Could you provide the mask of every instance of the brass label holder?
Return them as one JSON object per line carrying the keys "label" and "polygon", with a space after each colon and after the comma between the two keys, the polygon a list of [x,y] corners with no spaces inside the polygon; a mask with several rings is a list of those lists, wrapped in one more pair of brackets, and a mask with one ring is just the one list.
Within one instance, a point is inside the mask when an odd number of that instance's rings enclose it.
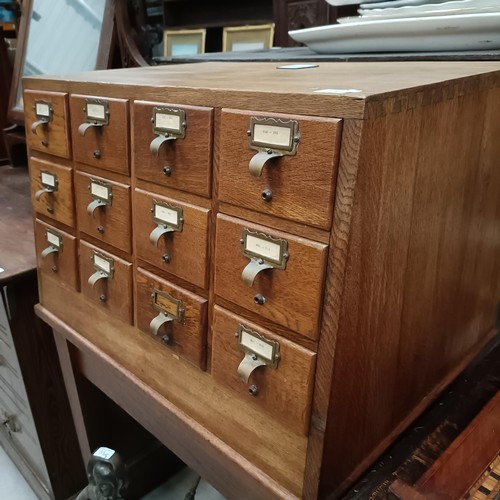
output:
{"label": "brass label holder", "polygon": [[182,232],[184,223],[183,208],[161,201],[153,200],[151,210],[153,222],[157,225],[150,234],[149,239],[151,244],[156,247],[161,236],[173,232]]}
{"label": "brass label holder", "polygon": [[35,191],[35,200],[38,202],[43,194],[50,194],[58,191],[58,177],[56,174],[43,170],[41,170],[39,175],[41,186],[42,184],[42,189]]}
{"label": "brass label holder", "polygon": [[[31,128],[31,132],[38,136],[37,129],[41,126],[47,126],[53,119],[53,108],[52,103],[41,100],[36,100],[33,108],[35,113],[36,121],[32,123]],[[48,146],[48,140],[45,137],[42,141],[43,146]]]}
{"label": "brass label holder", "polygon": [[[102,280],[112,279],[114,276],[115,267],[114,266],[114,259],[106,256],[100,252],[94,250],[91,256],[91,258],[95,271],[88,279],[88,285],[93,289],[98,282]],[[101,293],[100,300],[104,302],[106,299],[106,295]]]}
{"label": "brass label holder", "polygon": [[153,156],[157,158],[158,157],[161,146],[168,141],[184,138],[186,129],[186,115],[185,110],[177,108],[161,107],[154,107],[151,120],[153,132],[156,136],[150,144],[150,151]]}
{"label": "brass label holder", "polygon": [[[46,230],[45,234],[45,238],[48,244],[48,245],[41,253],[41,258],[44,259],[51,254],[57,254],[62,251],[63,247],[63,240],[61,234],[51,230]],[[57,272],[57,266],[55,264],[52,268],[53,272]]]}
{"label": "brass label holder", "polygon": [[112,185],[107,182],[95,179],[91,179],[88,188],[92,200],[87,207],[87,212],[90,217],[92,217],[95,210],[99,207],[112,206],[112,201],[113,197],[112,190]]}
{"label": "brass label holder", "polygon": [[87,121],[83,123],[78,127],[78,131],[81,136],[85,136],[88,129],[94,127],[98,128],[109,124],[109,118],[110,114],[108,101],[91,99],[86,99],[84,108],[83,109]]}
{"label": "brass label holder", "polygon": [[[237,373],[240,379],[248,385],[250,377],[254,370],[262,366],[266,366],[275,369],[278,367],[280,357],[280,347],[279,342],[269,339],[262,335],[248,328],[239,323],[235,336],[237,337],[237,347],[245,354],[243,359],[238,366]],[[250,394],[256,396],[258,392],[258,388],[253,384],[249,389]]]}
{"label": "brass label holder", "polygon": [[253,232],[246,228],[242,230],[240,241],[241,245],[241,250],[244,256],[251,260],[242,271],[242,279],[245,284],[252,287],[257,274],[267,269],[278,269],[282,270],[286,269],[287,262],[289,257],[287,240],[276,238],[266,234],[258,232]]}
{"label": "brass label holder", "polygon": [[258,151],[251,159],[249,165],[249,171],[252,176],[257,177],[261,177],[264,166],[270,159],[285,156],[296,156],[298,145],[300,141],[299,123],[295,120],[285,120],[269,117],[250,117],[250,127],[247,133],[250,138],[250,149]]}
{"label": "brass label holder", "polygon": [[[157,337],[162,326],[168,323],[175,321],[181,323],[184,321],[184,317],[185,309],[182,301],[176,298],[164,291],[154,288],[151,296],[154,309],[158,311],[158,315],[150,322],[149,329],[151,335]],[[171,340],[168,334],[162,337],[163,341],[168,344]]]}

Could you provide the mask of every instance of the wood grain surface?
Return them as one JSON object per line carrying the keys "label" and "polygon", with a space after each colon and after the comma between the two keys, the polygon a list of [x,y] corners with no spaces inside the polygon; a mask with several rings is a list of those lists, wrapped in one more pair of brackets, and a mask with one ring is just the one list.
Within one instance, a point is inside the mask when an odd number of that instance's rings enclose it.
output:
{"label": "wood grain surface", "polygon": [[[142,259],[169,273],[176,275],[202,288],[208,288],[208,274],[210,263],[208,245],[210,210],[190,204],[183,203],[175,199],[163,197],[157,194],[136,189],[134,193],[134,233],[135,253],[139,259]],[[165,202],[172,206],[182,208],[184,221],[181,231],[175,231],[164,235],[160,237],[156,246],[150,243],[150,233],[158,226],[153,220],[152,208],[154,202]],[[170,257],[167,261],[163,258],[166,254]]]}
{"label": "wood grain surface", "polygon": [[86,99],[97,100],[102,96],[82,95],[72,94],[70,98],[71,132],[73,144],[73,156],[75,161],[130,176],[130,148],[129,125],[129,104],[128,99],[106,98],[109,108],[109,124],[98,127],[93,127],[87,130],[83,137],[78,131],[79,126],[87,122],[85,110]]}
{"label": "wood grain surface", "polygon": [[[122,259],[80,239],[79,246],[80,277],[82,294],[86,296],[96,304],[100,308],[108,314],[114,315],[124,322],[131,324],[133,320],[132,268],[132,264]],[[88,280],[96,271],[92,259],[94,252],[98,252],[107,258],[113,259],[114,272],[112,277],[98,281],[93,289],[89,284]],[[76,306],[80,300],[78,298],[75,304]],[[105,300],[100,299],[104,294]]]}
{"label": "wood grain surface", "polygon": [[[75,175],[75,195],[76,211],[79,231],[88,234],[97,240],[102,241],[127,253],[131,253],[132,247],[131,194],[131,189],[129,185],[112,181],[105,177],[96,176],[77,171]],[[93,180],[104,182],[110,185],[112,193],[112,204],[96,208],[90,216],[87,211],[87,207],[94,199],[91,194],[89,187]]]}
{"label": "wood grain surface", "polygon": [[[215,293],[220,296],[262,316],[312,339],[317,339],[321,312],[327,252],[327,245],[307,240],[238,219],[219,214],[217,220],[215,267]],[[269,269],[261,272],[256,276],[253,286],[248,286],[243,282],[241,273],[251,260],[242,254],[240,239],[244,228],[288,241],[289,258],[285,269]],[[265,298],[265,303],[261,305],[255,303],[254,299],[257,294],[262,294]]]}
{"label": "wood grain surface", "polygon": [[[221,308],[216,305],[212,329],[212,375],[217,382],[230,388],[245,400],[269,413],[296,432],[308,433],[316,354],[281,337]],[[278,342],[280,355],[277,368],[262,366],[253,371],[247,385],[240,379],[237,372],[239,364],[246,354],[239,348],[235,335],[240,325],[266,338]],[[249,393],[249,387],[252,383],[259,389],[256,397]]]}
{"label": "wood grain surface", "polygon": [[[157,290],[168,293],[172,298],[181,302],[180,307],[184,308],[183,319],[179,321],[172,321],[163,326],[157,336],[153,336],[161,345],[155,344],[154,348],[159,351],[170,350],[173,356],[179,356],[189,361],[201,369],[205,368],[207,319],[207,300],[143,270],[138,269],[136,275],[136,317],[137,327],[143,332],[150,335],[150,323],[159,314],[159,310],[154,307],[154,302],[152,295]],[[168,342],[163,342],[162,337],[166,334],[169,338]]]}
{"label": "wood grain surface", "polygon": [[[213,112],[211,108],[204,107],[182,106],[160,102],[151,102],[135,101],[133,105],[134,124],[133,129],[133,164],[134,175],[141,179],[147,180],[168,187],[194,193],[206,197],[210,197],[211,191],[213,119]],[[184,110],[186,115],[186,124],[185,137],[166,142],[160,148],[158,157],[153,156],[150,150],[150,143],[159,136],[154,133],[151,121],[154,107],[172,107]],[[167,177],[163,171],[164,166],[170,166],[173,172]]]}
{"label": "wood grain surface", "polygon": [[[315,117],[304,117],[292,115],[259,113],[224,109],[221,114],[220,137],[220,154],[219,199],[224,202],[327,230],[331,227],[333,204],[341,130],[341,121],[334,119],[319,119]],[[250,117],[272,117],[285,122],[292,120],[298,121],[300,137],[296,155],[270,159],[265,165],[260,177],[253,177],[249,171],[250,160],[258,152],[250,148],[250,139],[247,133],[250,128]],[[262,199],[263,190],[272,190],[272,198],[269,202]]]}
{"label": "wood grain surface", "polygon": [[[24,115],[26,126],[26,142],[29,148],[62,157],[67,159],[71,159],[71,144],[69,120],[68,95],[66,92],[36,92],[27,90],[24,95]],[[52,120],[46,125],[41,125],[34,131],[31,130],[31,126],[40,119],[36,117],[35,110],[35,105],[37,101],[42,101],[48,103],[52,106]],[[47,145],[42,142],[46,141]]]}
{"label": "wood grain surface", "polygon": [[[71,227],[75,227],[75,214],[73,186],[73,172],[71,168],[57,162],[56,158],[48,160],[31,156],[29,160],[29,167],[31,182],[31,192],[33,208],[38,213],[60,222],[65,225]],[[39,190],[44,189],[40,176],[41,171],[43,171],[56,176],[58,181],[57,190],[52,193],[43,193],[37,201],[34,194]]]}
{"label": "wood grain surface", "polygon": [[[40,271],[46,273],[51,274],[65,284],[74,289],[79,290],[79,278],[77,248],[77,241],[75,237],[67,233],[36,219],[35,222],[35,242],[37,257],[37,264]],[[47,230],[52,233],[61,237],[62,245],[58,252],[49,254],[44,258],[40,255],[47,247],[51,246],[47,239]]]}

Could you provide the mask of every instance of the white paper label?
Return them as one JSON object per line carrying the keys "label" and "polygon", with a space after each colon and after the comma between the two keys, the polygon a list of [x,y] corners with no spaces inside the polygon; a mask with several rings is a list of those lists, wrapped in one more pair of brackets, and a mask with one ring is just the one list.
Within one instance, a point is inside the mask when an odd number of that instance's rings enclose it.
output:
{"label": "white paper label", "polygon": [[91,194],[105,200],[109,201],[110,193],[110,188],[106,186],[101,185],[97,183],[91,182]]}
{"label": "white paper label", "polygon": [[105,108],[105,106],[101,104],[91,103],[87,103],[87,118],[91,119],[104,120],[106,119]]}
{"label": "white paper label", "polygon": [[176,211],[160,205],[154,204],[154,217],[159,220],[167,224],[171,224],[177,226],[178,226],[179,222],[179,213]]}
{"label": "white paper label", "polygon": [[254,254],[258,255],[276,262],[280,262],[281,252],[281,245],[250,235],[246,235],[245,249]]}
{"label": "white paper label", "polygon": [[290,128],[270,125],[254,124],[253,141],[274,146],[289,147],[291,142],[291,137],[292,131]]}
{"label": "white paper label", "polygon": [[58,248],[60,247],[61,241],[60,236],[50,232],[51,231],[47,231],[47,239],[48,243]]}
{"label": "white paper label", "polygon": [[36,103],[36,115],[39,116],[50,117],[50,108],[48,104],[44,103]]}
{"label": "white paper label", "polygon": [[56,185],[56,176],[45,172],[41,172],[41,180],[42,184],[51,187],[55,187]]}
{"label": "white paper label", "polygon": [[177,132],[181,132],[180,116],[178,115],[163,113],[158,113],[158,111],[155,115],[155,128],[169,130]]}
{"label": "white paper label", "polygon": [[99,449],[95,451],[93,455],[98,458],[100,458],[108,460],[115,454],[115,451],[109,448],[105,447],[100,447]]}
{"label": "white paper label", "polygon": [[241,336],[241,345],[247,348],[253,352],[261,357],[270,361],[273,361],[273,346],[258,338],[246,331],[242,329]]}
{"label": "white paper label", "polygon": [[99,256],[94,254],[93,259],[95,266],[97,267],[108,274],[112,273],[111,272],[111,263],[109,262],[105,259]]}

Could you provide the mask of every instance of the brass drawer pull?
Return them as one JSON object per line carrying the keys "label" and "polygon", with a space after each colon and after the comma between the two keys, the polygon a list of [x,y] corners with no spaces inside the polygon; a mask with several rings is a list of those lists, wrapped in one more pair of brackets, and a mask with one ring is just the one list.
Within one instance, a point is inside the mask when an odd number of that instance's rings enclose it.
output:
{"label": "brass drawer pull", "polygon": [[98,270],[89,277],[88,282],[89,286],[91,286],[91,288],[95,288],[94,287],[98,281],[109,278],[109,275],[103,271]]}
{"label": "brass drawer pull", "polygon": [[174,228],[162,225],[158,225],[150,234],[149,239],[152,245],[156,247],[161,236],[168,233],[173,232],[176,230]]}
{"label": "brass drawer pull", "polygon": [[49,246],[42,251],[41,256],[42,258],[46,258],[49,254],[59,252],[59,248],[57,248],[54,246]]}
{"label": "brass drawer pull", "polygon": [[247,264],[242,273],[242,279],[244,283],[248,286],[253,286],[254,280],[258,273],[267,269],[273,269],[274,266],[267,264],[262,260],[258,260],[252,258],[248,264]]}
{"label": "brass drawer pull", "polygon": [[95,210],[99,207],[103,207],[108,205],[109,204],[104,201],[99,199],[94,199],[87,207],[87,212],[90,217],[92,217]]}
{"label": "brass drawer pull", "polygon": [[173,321],[175,319],[164,312],[161,312],[151,321],[149,326],[150,332],[153,336],[158,336],[158,333],[161,327],[165,324]]}
{"label": "brass drawer pull", "polygon": [[261,151],[255,154],[250,161],[249,166],[249,170],[251,175],[255,177],[261,177],[263,169],[265,165],[270,159],[283,156],[283,154],[278,152],[274,152],[271,150],[266,151]]}
{"label": "brass drawer pull", "polygon": [[256,369],[261,366],[265,366],[267,363],[261,359],[256,355],[247,353],[239,365],[237,371],[239,378],[246,384],[248,384],[251,373]]}
{"label": "brass drawer pull", "polygon": [[38,135],[37,130],[41,125],[48,125],[48,121],[45,119],[40,119],[42,120],[38,120],[32,123],[31,128],[31,132],[35,134],[36,135]]}
{"label": "brass drawer pull", "polygon": [[48,194],[54,192],[54,189],[48,188],[44,188],[37,191],[36,190],[35,196],[35,200],[38,201],[39,201],[42,195],[46,193]]}
{"label": "brass drawer pull", "polygon": [[153,140],[150,145],[150,151],[153,155],[156,159],[159,155],[159,151],[161,147],[165,142],[176,139],[176,137],[172,136],[160,135],[153,139]]}
{"label": "brass drawer pull", "polygon": [[78,133],[82,136],[84,137],[88,129],[92,127],[102,127],[103,125],[103,123],[90,123],[86,122],[88,123],[82,123],[78,128]]}

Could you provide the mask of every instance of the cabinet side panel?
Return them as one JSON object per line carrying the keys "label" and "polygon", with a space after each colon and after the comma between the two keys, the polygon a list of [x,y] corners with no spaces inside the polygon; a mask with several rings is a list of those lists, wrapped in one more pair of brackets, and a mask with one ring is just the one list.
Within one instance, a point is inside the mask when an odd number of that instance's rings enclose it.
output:
{"label": "cabinet side panel", "polygon": [[[477,351],[493,328],[495,305],[498,301],[500,218],[499,214],[500,200],[492,194],[500,189],[500,175],[495,170],[494,158],[500,155],[500,144],[493,142],[500,126],[495,121],[493,109],[498,106],[499,92],[494,90],[447,99],[377,117],[366,122],[359,156],[358,177],[352,210],[344,289],[338,327],[330,405],[326,430],[320,497],[343,488],[391,442],[399,431],[427,405],[445,380],[468,356]],[[334,213],[334,220],[342,214]],[[403,107],[394,105],[394,111]]]}

